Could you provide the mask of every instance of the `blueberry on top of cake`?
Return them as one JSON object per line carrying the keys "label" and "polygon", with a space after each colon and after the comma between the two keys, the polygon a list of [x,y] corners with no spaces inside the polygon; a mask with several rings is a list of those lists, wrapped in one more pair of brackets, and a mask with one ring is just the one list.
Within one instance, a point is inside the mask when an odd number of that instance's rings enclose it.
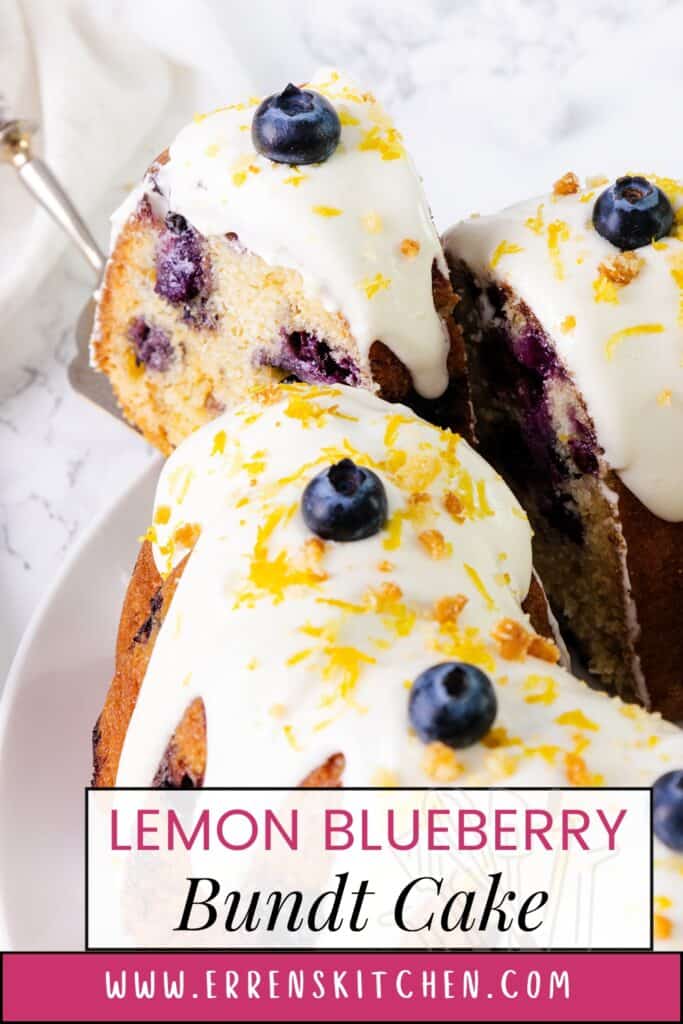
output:
{"label": "blueberry on top of cake", "polygon": [[[249,387],[294,374],[304,382],[364,385],[390,400],[405,400],[450,426],[461,426],[468,412],[461,335],[447,321],[455,301],[444,257],[420,181],[399,131],[377,100],[339,72],[327,70],[300,86],[291,84],[263,100],[254,97],[197,116],[177,137],[114,216],[113,252],[106,273],[93,340],[94,365],[108,374],[128,418],[166,452],[197,426],[244,397]],[[143,319],[152,337],[165,333],[173,355],[146,361],[131,339],[131,325]]]}
{"label": "blueberry on top of cake", "polygon": [[444,237],[453,281],[463,300],[455,313],[464,329],[479,433],[485,451],[516,489],[535,525],[537,564],[551,596],[595,673],[623,695],[660,708],[673,717],[683,716],[683,637],[676,612],[683,598],[683,477],[678,462],[683,440],[683,243],[678,226],[683,210],[683,183],[654,175],[624,175],[613,181],[597,177],[582,184],[571,172],[557,181],[551,193],[516,205],[491,216],[473,217],[454,226]]}
{"label": "blueberry on top of cake", "polygon": [[[560,666],[557,644],[538,630],[521,606],[531,584],[531,530],[525,514],[503,480],[465,441],[359,389],[295,385],[274,386],[195,433],[172,454],[161,475],[146,545],[124,609],[117,674],[96,731],[96,783],[183,785],[305,785],[606,786],[650,785],[683,763],[683,732],[655,715],[588,687]],[[683,941],[680,879],[678,781],[659,784],[656,884],[660,935],[672,943]],[[155,566],[164,578],[163,601],[141,642],[140,627],[149,614],[141,597]]]}

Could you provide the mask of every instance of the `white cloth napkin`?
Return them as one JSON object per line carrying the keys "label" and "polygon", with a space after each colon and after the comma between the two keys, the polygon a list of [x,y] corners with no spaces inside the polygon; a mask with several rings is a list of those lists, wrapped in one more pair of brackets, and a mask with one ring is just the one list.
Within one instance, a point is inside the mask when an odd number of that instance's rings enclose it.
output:
{"label": "white cloth napkin", "polygon": [[[108,246],[108,217],[146,167],[194,111],[208,109],[232,97],[255,91],[243,32],[228,29],[245,21],[245,8],[260,7],[259,2],[214,4],[206,0],[31,0],[0,0],[0,95],[7,115],[35,118],[41,126],[35,145],[75,202],[103,247]],[[39,293],[40,282],[68,243],[44,212],[38,209],[11,167],[0,166],[0,310],[4,320]],[[19,353],[21,341],[3,336],[0,366]]]}

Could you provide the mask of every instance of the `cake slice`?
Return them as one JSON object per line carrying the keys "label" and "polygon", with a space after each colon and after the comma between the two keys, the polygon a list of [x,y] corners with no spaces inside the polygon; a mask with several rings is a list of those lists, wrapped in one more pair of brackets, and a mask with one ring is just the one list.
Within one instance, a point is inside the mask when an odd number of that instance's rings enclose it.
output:
{"label": "cake slice", "polygon": [[462,339],[450,315],[455,301],[441,247],[418,176],[397,129],[371,93],[360,90],[338,71],[325,71],[300,88],[293,86],[261,102],[256,97],[196,117],[154,164],[114,217],[114,242],[100,296],[92,344],[93,364],[108,375],[126,417],[155,445],[167,453],[192,431],[242,399],[251,387],[293,375],[302,381],[366,387],[391,401],[402,400],[440,425],[467,430],[469,418]]}
{"label": "cake slice", "polygon": [[660,717],[592,689],[563,669],[542,615],[529,618],[522,605],[532,587],[536,612],[543,610],[542,592],[532,585],[530,528],[525,513],[498,474],[460,438],[425,423],[407,410],[350,387],[308,387],[300,384],[272,387],[193,434],[168,460],[158,485],[152,521],[128,591],[119,636],[116,675],[96,727],[94,784],[131,786],[416,786],[650,786],[661,777],[656,794],[656,935],[669,949],[683,946],[680,875],[683,865],[683,732]]}
{"label": "cake slice", "polygon": [[682,183],[653,176],[595,180],[582,187],[572,173],[559,180],[550,195],[522,203],[493,216],[474,217],[453,227],[444,238],[454,285],[462,300],[455,312],[465,332],[478,435],[485,455],[500,469],[527,510],[535,531],[535,561],[566,635],[573,638],[595,676],[611,690],[675,719],[683,719],[683,632],[679,618],[683,600],[683,470],[679,462],[683,441],[683,244],[677,233],[683,194]]}

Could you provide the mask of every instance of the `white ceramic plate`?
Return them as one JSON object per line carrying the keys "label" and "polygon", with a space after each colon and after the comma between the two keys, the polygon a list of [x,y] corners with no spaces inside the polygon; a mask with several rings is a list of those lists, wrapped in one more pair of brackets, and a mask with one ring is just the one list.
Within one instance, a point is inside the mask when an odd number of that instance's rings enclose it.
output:
{"label": "white ceramic plate", "polygon": [[84,788],[88,785],[91,771],[90,735],[110,680],[120,608],[138,546],[137,541],[151,508],[159,463],[147,469],[85,535],[42,600],[16,654],[0,703],[0,950],[74,950],[84,948]]}

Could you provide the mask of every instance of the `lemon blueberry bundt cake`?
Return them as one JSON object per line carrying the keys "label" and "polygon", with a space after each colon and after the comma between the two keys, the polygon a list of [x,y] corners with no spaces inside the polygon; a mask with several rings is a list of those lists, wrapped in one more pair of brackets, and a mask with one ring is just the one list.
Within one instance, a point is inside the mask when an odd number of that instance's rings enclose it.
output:
{"label": "lemon blueberry bundt cake", "polygon": [[270,387],[192,435],[172,454],[161,475],[150,526],[127,594],[119,636],[116,674],[94,734],[95,785],[281,785],[632,786],[656,784],[657,936],[673,945],[683,943],[681,892],[683,818],[683,732],[656,715],[590,688],[560,667],[557,644],[537,631],[521,606],[532,580],[531,532],[525,513],[499,475],[462,440],[363,390],[295,384]]}
{"label": "lemon blueberry bundt cake", "polygon": [[196,428],[242,399],[251,387],[293,375],[303,381],[368,387],[387,399],[404,401],[438,424],[466,428],[469,414],[461,334],[450,315],[455,299],[448,280],[448,270],[419,179],[396,128],[372,94],[360,91],[338,72],[328,70],[301,88],[291,85],[260,103],[256,98],[195,117],[157,161],[115,216],[115,238],[100,297],[92,345],[94,365],[108,375],[127,418],[166,453]]}
{"label": "lemon blueberry bundt cake", "polygon": [[601,178],[581,187],[575,174],[560,178],[551,195],[516,205],[497,215],[471,218],[448,231],[445,242],[454,284],[462,299],[455,311],[465,332],[470,380],[482,451],[506,477],[529,514],[535,531],[535,563],[568,637],[573,637],[595,676],[626,699],[638,701],[674,719],[683,719],[683,633],[679,621],[683,597],[683,473],[678,465],[683,441],[683,243],[676,231],[683,212],[683,184],[669,179],[626,176],[611,184]]}

